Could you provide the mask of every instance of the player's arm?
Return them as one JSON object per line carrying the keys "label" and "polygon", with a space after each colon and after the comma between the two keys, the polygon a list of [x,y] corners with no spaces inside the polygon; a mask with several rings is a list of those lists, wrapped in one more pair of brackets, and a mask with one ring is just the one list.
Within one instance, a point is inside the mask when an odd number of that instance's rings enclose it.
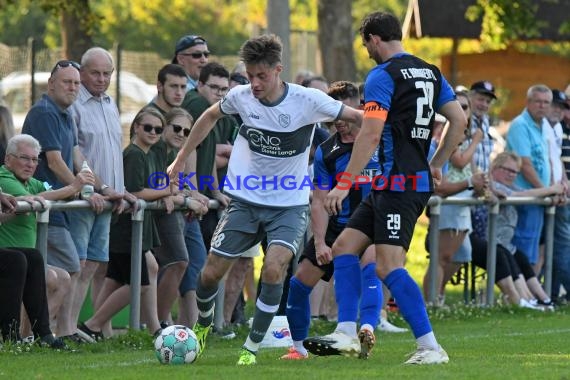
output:
{"label": "player's arm", "polygon": [[430,164],[437,167],[442,167],[451,155],[463,138],[464,132],[467,126],[467,120],[464,113],[459,104],[455,99],[446,103],[440,108],[439,112],[447,118],[449,122],[445,127],[439,144]]}
{"label": "player's arm", "polygon": [[178,180],[178,172],[183,170],[186,159],[206,137],[213,128],[217,120],[221,118],[223,114],[220,109],[220,104],[217,102],[208,108],[197,120],[192,128],[191,132],[182,148],[178,153],[176,158],[172,164],[167,168],[168,175],[174,180]]}
{"label": "player's arm", "polygon": [[438,184],[441,180],[441,169],[463,138],[464,132],[467,126],[467,120],[464,113],[459,104],[455,99],[446,103],[440,108],[439,112],[447,118],[449,122],[445,127],[440,142],[434,155],[430,163],[434,179]]}
{"label": "player's arm", "polygon": [[355,176],[359,174],[369,161],[372,155],[380,142],[380,137],[382,133],[387,115],[387,111],[375,102],[369,102],[365,107],[365,112],[362,120],[361,129],[355,140],[350,160],[342,176],[343,180],[329,193],[325,202],[325,209],[331,214],[336,215],[342,208],[342,201],[348,194],[351,186],[355,180]]}
{"label": "player's arm", "polygon": [[339,119],[349,123],[353,123],[357,125],[357,126],[361,126],[363,118],[363,111],[358,109],[356,109],[346,105],[344,105],[343,110],[340,116],[339,115]]}
{"label": "player's arm", "polygon": [[321,189],[317,186],[313,191],[313,198],[311,204],[311,225],[313,233],[317,262],[321,265],[329,263],[332,259],[332,252],[330,247],[328,247],[325,241],[326,231],[328,226],[329,216],[324,206],[325,199],[328,193],[327,189]]}

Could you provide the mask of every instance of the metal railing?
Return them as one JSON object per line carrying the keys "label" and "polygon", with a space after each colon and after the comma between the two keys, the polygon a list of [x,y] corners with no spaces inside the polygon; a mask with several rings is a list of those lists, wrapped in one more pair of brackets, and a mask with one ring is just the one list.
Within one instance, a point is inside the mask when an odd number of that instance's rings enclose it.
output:
{"label": "metal railing", "polygon": [[[133,213],[131,206],[128,202],[124,201],[125,212],[131,212],[132,216],[131,251],[130,307],[129,322],[129,327],[138,329],[140,325],[140,304],[141,282],[143,223],[145,210],[164,210],[164,206],[160,201],[149,202],[139,199],[137,202],[137,210]],[[50,211],[63,211],[83,209],[90,209],[91,207],[88,201],[82,200],[76,200],[67,202],[61,201],[46,201],[46,207],[43,207],[41,203],[36,201],[32,203],[21,201],[18,202],[17,213],[31,212],[35,211],[37,214],[37,248],[41,253],[47,264],[47,246],[49,215]],[[185,198],[185,205],[174,207],[174,210],[189,210],[190,198]],[[210,200],[208,207],[211,209],[216,209],[220,206],[217,200]],[[107,201],[104,210],[112,210],[112,203]]]}
{"label": "metal railing", "polygon": [[[494,282],[496,270],[496,240],[497,218],[500,205],[516,205],[531,204],[545,206],[545,224],[546,228],[545,245],[544,289],[549,295],[551,291],[552,282],[553,243],[555,208],[552,198],[522,197],[511,197],[492,203],[481,199],[453,197],[442,198],[438,196],[432,196],[427,204],[430,208],[430,238],[429,245],[430,249],[428,294],[427,302],[435,303],[437,295],[437,276],[439,253],[439,225],[440,209],[442,204],[459,205],[486,205],[488,209],[488,222],[487,269],[486,300],[485,305],[489,306],[494,303]],[[162,202],[147,202],[139,199],[137,211],[132,213],[131,283],[129,323],[130,327],[138,329],[140,325],[140,303],[141,283],[143,218],[145,210],[164,210]],[[83,209],[91,209],[89,201],[77,200],[68,202],[60,201],[46,201],[46,208],[36,201],[32,203],[18,201],[17,213],[32,212],[37,212],[37,248],[47,262],[47,246],[49,215],[50,211],[61,211]],[[189,208],[190,198],[186,198],[184,206],[178,206],[174,210],[185,210]],[[210,200],[209,208],[213,209],[218,208],[219,204],[216,200]],[[132,212],[131,205],[124,201],[125,212]],[[112,204],[107,201],[104,210],[112,210]]]}
{"label": "metal railing", "polygon": [[484,205],[488,207],[487,246],[487,269],[486,298],[485,305],[489,306],[494,303],[494,285],[496,270],[497,218],[500,205],[538,205],[545,206],[545,253],[544,276],[544,287],[547,294],[551,294],[552,282],[553,248],[555,212],[556,207],[551,197],[510,197],[499,200],[494,203],[483,199],[474,198],[452,197],[442,198],[438,196],[432,196],[427,204],[430,208],[430,229],[429,246],[430,250],[428,294],[427,303],[435,304],[438,292],[437,285],[437,275],[439,255],[439,221],[441,205]]}

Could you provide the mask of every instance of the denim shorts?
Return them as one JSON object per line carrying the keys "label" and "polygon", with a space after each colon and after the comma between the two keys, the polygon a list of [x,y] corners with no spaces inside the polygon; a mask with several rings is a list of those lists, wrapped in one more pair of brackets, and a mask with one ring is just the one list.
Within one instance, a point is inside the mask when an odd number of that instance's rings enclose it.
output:
{"label": "denim shorts", "polygon": [[101,214],[95,214],[91,209],[86,210],[66,211],[69,221],[69,229],[77,250],[80,260],[88,260],[102,262],[109,262],[109,240],[111,216],[112,214],[110,210],[103,211]]}

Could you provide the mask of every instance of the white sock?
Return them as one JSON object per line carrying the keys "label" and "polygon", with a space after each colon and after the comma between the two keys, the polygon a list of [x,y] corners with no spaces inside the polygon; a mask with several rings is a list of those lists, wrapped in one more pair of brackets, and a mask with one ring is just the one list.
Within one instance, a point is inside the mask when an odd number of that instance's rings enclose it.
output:
{"label": "white sock", "polygon": [[256,354],[259,349],[260,343],[256,343],[251,340],[249,336],[248,336],[245,343],[244,343],[243,347],[252,352]]}
{"label": "white sock", "polygon": [[368,329],[366,330],[373,332],[374,330],[374,328],[369,324],[363,324],[360,329],[360,330],[364,329]]}
{"label": "white sock", "polygon": [[356,322],[346,321],[344,322],[339,322],[336,327],[335,331],[342,332],[354,338],[356,338],[357,337]]}
{"label": "white sock", "polygon": [[436,350],[439,350],[439,346],[436,339],[434,334],[433,331],[432,331],[416,339],[416,341],[418,348],[424,348]]}
{"label": "white sock", "polygon": [[300,354],[305,356],[309,354],[303,345],[303,341],[293,341],[293,345],[296,351]]}

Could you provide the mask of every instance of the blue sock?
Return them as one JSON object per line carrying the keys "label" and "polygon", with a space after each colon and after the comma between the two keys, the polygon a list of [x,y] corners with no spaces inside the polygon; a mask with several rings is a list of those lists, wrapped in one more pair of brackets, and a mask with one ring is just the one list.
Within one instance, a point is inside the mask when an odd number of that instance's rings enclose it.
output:
{"label": "blue sock", "polygon": [[382,284],[376,273],[376,263],[369,263],[361,270],[362,278],[362,292],[360,302],[360,325],[369,324],[375,329],[379,322],[379,318],[381,307],[383,300]]}
{"label": "blue sock", "polygon": [[429,320],[425,306],[419,287],[404,268],[398,268],[389,273],[386,277],[384,281],[386,285],[395,299],[401,314],[410,326],[416,338],[418,338],[433,331]]}
{"label": "blue sock", "polygon": [[334,285],[336,298],[338,306],[338,322],[356,322],[358,315],[358,304],[361,293],[361,274],[358,256],[350,254],[344,254],[334,258]]}
{"label": "blue sock", "polygon": [[309,296],[313,288],[305,285],[294,276],[290,279],[290,284],[287,302],[286,313],[290,331],[293,341],[301,341],[307,338],[310,324],[310,307]]}

